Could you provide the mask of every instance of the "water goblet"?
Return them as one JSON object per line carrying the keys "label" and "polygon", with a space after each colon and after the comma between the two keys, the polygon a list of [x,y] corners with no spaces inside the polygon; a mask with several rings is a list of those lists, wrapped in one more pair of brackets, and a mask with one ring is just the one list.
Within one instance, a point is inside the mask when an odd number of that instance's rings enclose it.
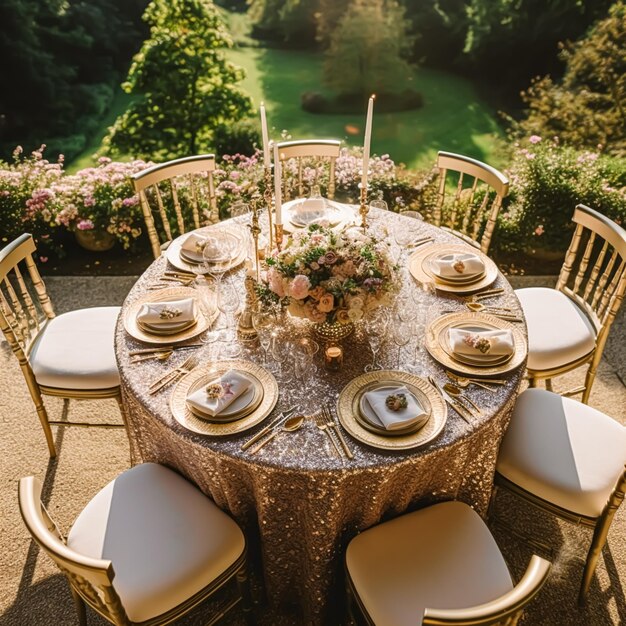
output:
{"label": "water goblet", "polygon": [[253,327],[257,333],[260,345],[263,350],[263,362],[267,365],[267,357],[272,338],[271,334],[274,323],[274,317],[270,312],[263,310],[257,310],[252,313],[252,321]]}
{"label": "water goblet", "polygon": [[384,315],[378,314],[374,314],[365,321],[365,330],[368,342],[372,351],[373,357],[372,362],[364,367],[364,371],[368,372],[382,369],[382,367],[377,361],[377,356],[381,346],[384,341],[387,328],[388,321]]}
{"label": "water goblet", "polygon": [[241,306],[241,300],[238,288],[230,282],[226,282],[219,286],[217,302],[219,310],[225,315],[225,327],[220,339],[223,344],[222,354],[230,358],[235,358],[241,354],[241,347],[237,339],[235,324],[235,314]]}
{"label": "water goblet", "polygon": [[400,369],[400,360],[402,347],[407,345],[411,339],[412,333],[412,326],[408,323],[399,318],[397,318],[394,322],[392,329],[392,337],[393,341],[398,348],[397,357],[396,368]]}

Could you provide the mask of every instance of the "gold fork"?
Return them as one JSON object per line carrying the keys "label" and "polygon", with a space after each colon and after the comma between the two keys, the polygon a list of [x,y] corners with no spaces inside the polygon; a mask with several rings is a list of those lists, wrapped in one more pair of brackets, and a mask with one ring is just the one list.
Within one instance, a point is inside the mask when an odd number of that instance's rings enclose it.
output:
{"label": "gold fork", "polygon": [[321,411],[316,411],[313,415],[316,424],[319,429],[326,433],[326,434],[332,443],[338,455],[341,457],[342,455],[341,451],[330,431],[329,426],[322,414]]}
{"label": "gold fork", "polygon": [[322,412],[326,419],[327,424],[332,428],[336,435],[342,447],[344,452],[348,459],[354,458],[354,455],[348,446],[339,428],[333,419],[332,414],[330,408],[327,406],[322,408]]}
{"label": "gold fork", "polygon": [[199,362],[199,358],[193,355],[185,360],[181,365],[171,370],[152,383],[149,388],[149,394],[153,395],[166,386],[170,384],[182,376],[188,373],[197,366]]}

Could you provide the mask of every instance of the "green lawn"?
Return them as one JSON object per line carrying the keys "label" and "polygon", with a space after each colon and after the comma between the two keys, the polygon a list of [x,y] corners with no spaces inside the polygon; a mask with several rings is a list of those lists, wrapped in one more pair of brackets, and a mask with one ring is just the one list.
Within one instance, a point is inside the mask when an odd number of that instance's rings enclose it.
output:
{"label": "green lawn", "polygon": [[[387,153],[397,162],[404,162],[410,167],[425,167],[431,164],[438,150],[457,152],[483,160],[498,166],[497,145],[502,132],[495,120],[495,113],[481,100],[470,82],[460,77],[436,70],[420,69],[416,73],[412,87],[423,93],[425,105],[422,109],[400,113],[374,114],[372,145],[372,152],[380,155]],[[262,100],[266,103],[271,136],[278,137],[286,129],[293,138],[306,138],[311,137],[344,139],[349,145],[362,145],[365,108],[362,115],[325,115],[308,113],[300,108],[300,95],[307,91],[320,91],[322,56],[311,52],[243,47],[229,51],[229,59],[246,70],[247,76],[242,86],[252,95],[257,106]],[[356,134],[348,134],[349,127],[358,129]]]}
{"label": "green lawn", "polygon": [[[381,155],[387,153],[397,162],[404,162],[410,167],[427,167],[432,164],[438,150],[457,152],[500,166],[497,148],[502,132],[497,123],[495,113],[479,96],[470,82],[458,76],[436,70],[419,69],[411,86],[423,94],[425,104],[422,109],[401,113],[374,114],[372,152]],[[361,115],[316,115],[302,110],[300,103],[301,94],[307,91],[321,91],[322,55],[314,52],[270,49],[254,46],[248,35],[249,24],[246,14],[230,14],[230,26],[235,39],[247,45],[229,51],[228,56],[234,63],[243,67],[247,74],[242,87],[252,96],[256,107],[262,100],[266,103],[271,136],[277,138],[284,129],[294,138],[338,138],[350,145],[362,145],[365,107]],[[88,146],[67,168],[70,172],[94,165],[93,156],[99,149],[109,127],[128,105],[132,99],[119,88],[112,107]]]}

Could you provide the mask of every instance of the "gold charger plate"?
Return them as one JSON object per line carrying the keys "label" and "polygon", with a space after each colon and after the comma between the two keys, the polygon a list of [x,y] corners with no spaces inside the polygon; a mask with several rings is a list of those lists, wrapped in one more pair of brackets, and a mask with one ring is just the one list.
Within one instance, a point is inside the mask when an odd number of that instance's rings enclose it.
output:
{"label": "gold charger plate", "polygon": [[[214,235],[219,230],[234,235],[240,241],[238,253],[231,261],[221,264],[226,272],[240,265],[247,258],[247,251],[240,228],[247,228],[247,226],[242,225],[238,228],[232,225],[227,226],[222,226],[218,229],[212,226],[208,227],[203,227],[194,231],[200,235]],[[197,264],[188,261],[181,256],[180,252],[182,245],[186,238],[191,233],[186,233],[172,240],[166,251],[166,256],[169,263],[180,270],[193,273]]]}
{"label": "gold charger plate", "polygon": [[[188,409],[195,416],[208,422],[220,424],[231,422],[241,419],[256,409],[260,404],[263,398],[263,388],[261,382],[252,374],[246,372],[245,374],[252,384],[248,389],[239,396],[225,409],[216,416],[212,416],[198,408],[194,409],[192,406],[188,405]],[[189,387],[188,395],[196,391],[210,382],[201,379]],[[249,395],[247,402],[241,407],[241,402]]]}
{"label": "gold charger plate", "polygon": [[[505,320],[487,314],[462,311],[442,316],[431,323],[426,332],[425,339],[426,348],[433,358],[445,367],[455,372],[476,377],[481,376],[489,377],[509,372],[515,369],[525,361],[527,354],[527,344],[525,336],[517,326]],[[480,326],[500,330],[508,330],[512,331],[515,350],[513,355],[502,362],[480,365],[473,365],[459,361],[451,355],[451,350],[447,345],[443,347],[441,339],[450,326],[464,326]]]}
{"label": "gold charger plate", "polygon": [[[170,397],[170,406],[172,414],[178,423],[187,429],[196,433],[213,436],[226,436],[233,435],[246,431],[259,423],[271,413],[278,399],[278,385],[273,375],[262,367],[249,361],[241,360],[211,362],[197,367],[178,381]],[[217,377],[222,375],[230,369],[238,370],[255,378],[260,383],[263,393],[261,401],[257,407],[250,413],[235,421],[221,422],[210,422],[193,414],[188,407],[186,399],[192,389],[209,382]]]}
{"label": "gold charger plate", "polygon": [[197,306],[198,314],[197,323],[174,334],[169,333],[165,334],[148,332],[137,322],[137,315],[143,304],[149,302],[172,301],[187,298],[199,299],[199,294],[195,289],[188,287],[173,287],[155,291],[148,292],[134,302],[126,309],[123,321],[126,332],[134,338],[146,343],[165,345],[182,342],[197,336],[209,328],[219,314],[216,306],[216,313],[208,320],[199,305]]}
{"label": "gold charger plate", "polygon": [[[420,282],[433,281],[438,290],[455,293],[469,293],[487,287],[495,281],[498,275],[498,269],[495,263],[488,257],[477,250],[473,250],[466,245],[452,244],[431,244],[419,248],[409,259],[409,270],[412,276]],[[464,283],[456,283],[444,282],[431,271],[430,262],[435,256],[443,254],[465,254],[470,252],[477,255],[483,262],[485,266],[485,274],[474,282]]]}
{"label": "gold charger plate", "polygon": [[[447,419],[447,407],[444,400],[430,383],[424,379],[408,372],[383,370],[360,375],[345,386],[339,396],[337,403],[337,413],[339,420],[348,433],[356,439],[372,447],[387,450],[401,450],[412,449],[426,444],[438,436],[444,427]],[[408,384],[415,388],[424,395],[430,405],[431,411],[430,418],[423,427],[416,431],[401,435],[388,436],[372,432],[361,425],[356,417],[360,398],[362,393],[367,386],[381,381],[392,382],[396,384]]]}

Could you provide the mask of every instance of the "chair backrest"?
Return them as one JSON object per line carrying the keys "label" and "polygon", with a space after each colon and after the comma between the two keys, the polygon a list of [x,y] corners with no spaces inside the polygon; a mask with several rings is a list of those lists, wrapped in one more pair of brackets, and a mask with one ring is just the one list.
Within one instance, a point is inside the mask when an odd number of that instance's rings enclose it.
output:
{"label": "chair backrest", "polygon": [[179,235],[205,224],[219,221],[213,172],[216,168],[215,157],[212,153],[173,160],[149,168],[131,176],[133,185],[139,197],[154,256],[158,258],[161,252],[161,244],[172,240],[175,229]]}
{"label": "chair backrest", "polygon": [[[335,191],[335,163],[340,154],[341,142],[337,140],[303,140],[296,141],[279,142],[275,144],[275,153],[280,161],[280,168],[275,168],[275,175],[281,177],[280,182],[284,202],[290,200],[292,196],[292,188],[289,184],[290,177],[285,175],[286,172],[293,174],[296,181],[295,189],[298,197],[305,196],[304,180],[312,175],[313,179],[312,185],[320,184],[320,162],[329,164],[328,182],[326,186],[326,197],[333,199]],[[313,172],[308,171],[304,168],[306,163],[311,163]]]}
{"label": "chair backrest", "polygon": [[[440,172],[439,187],[433,217],[435,225],[449,228],[470,242],[477,242],[482,252],[487,254],[502,202],[509,190],[509,181],[504,175],[494,168],[477,160],[461,155],[441,151],[438,153],[437,166]],[[455,192],[448,195],[447,176],[448,172],[458,172]]]}
{"label": "chair backrest", "polygon": [[72,588],[94,608],[117,624],[124,626],[130,623],[119,597],[112,584],[115,574],[110,560],[96,559],[82,555],[69,548],[66,544],[62,534],[41,501],[41,482],[32,476],[19,479],[18,496],[20,511],[25,524],[34,540],[52,559],[67,578]]}
{"label": "chair backrest", "polygon": [[551,568],[551,563],[537,555],[533,555],[526,571],[519,583],[508,593],[488,603],[470,608],[446,610],[426,608],[422,622],[423,626],[514,626],[521,616],[524,607],[534,598],[545,582]]}
{"label": "chair backrest", "polygon": [[572,219],[576,226],[555,288],[566,294],[584,311],[595,326],[597,332],[596,349],[603,349],[610,327],[623,301],[626,288],[626,231],[607,217],[582,204],[577,206]]}
{"label": "chair backrest", "polygon": [[[55,315],[50,299],[32,256],[37,251],[32,235],[23,234],[0,250],[0,328],[23,368],[27,363],[27,356],[31,343],[36,336]],[[26,269],[24,273],[20,268],[21,264]]]}

